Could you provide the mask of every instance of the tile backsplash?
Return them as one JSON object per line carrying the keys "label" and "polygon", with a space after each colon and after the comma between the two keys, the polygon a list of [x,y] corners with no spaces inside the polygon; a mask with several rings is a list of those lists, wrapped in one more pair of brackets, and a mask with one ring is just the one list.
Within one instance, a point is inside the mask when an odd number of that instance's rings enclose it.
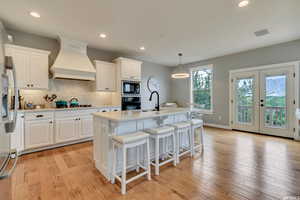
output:
{"label": "tile backsplash", "polygon": [[99,92],[95,91],[95,82],[93,81],[66,80],[63,79],[49,79],[49,90],[21,90],[20,93],[24,98],[26,102],[30,101],[36,104],[44,104],[47,102],[43,98],[46,94],[50,95],[54,94],[58,95],[56,100],[65,100],[69,101],[73,97],[79,98],[79,104],[91,104],[97,106],[111,104],[112,100],[112,93],[108,92]]}

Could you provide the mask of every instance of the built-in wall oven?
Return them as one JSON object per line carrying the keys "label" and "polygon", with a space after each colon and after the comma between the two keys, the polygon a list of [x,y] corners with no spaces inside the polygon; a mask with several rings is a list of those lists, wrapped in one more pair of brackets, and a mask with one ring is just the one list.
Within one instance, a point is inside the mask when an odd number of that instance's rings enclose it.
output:
{"label": "built-in wall oven", "polygon": [[122,95],[125,96],[129,95],[133,95],[137,96],[140,95],[140,85],[141,85],[140,81],[133,81],[123,80],[122,83]]}
{"label": "built-in wall oven", "polygon": [[137,110],[141,109],[141,97],[137,96],[133,97],[123,96],[122,99],[122,110]]}

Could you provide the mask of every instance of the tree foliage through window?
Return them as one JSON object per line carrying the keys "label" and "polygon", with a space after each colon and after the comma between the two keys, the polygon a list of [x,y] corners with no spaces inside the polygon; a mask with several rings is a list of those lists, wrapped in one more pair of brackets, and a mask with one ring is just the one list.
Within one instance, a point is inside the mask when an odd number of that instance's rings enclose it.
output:
{"label": "tree foliage through window", "polygon": [[198,68],[200,69],[196,69],[192,70],[192,77],[191,75],[192,81],[192,97],[193,103],[197,104],[204,110],[211,111],[212,109],[212,98],[211,94],[212,88],[212,68]]}

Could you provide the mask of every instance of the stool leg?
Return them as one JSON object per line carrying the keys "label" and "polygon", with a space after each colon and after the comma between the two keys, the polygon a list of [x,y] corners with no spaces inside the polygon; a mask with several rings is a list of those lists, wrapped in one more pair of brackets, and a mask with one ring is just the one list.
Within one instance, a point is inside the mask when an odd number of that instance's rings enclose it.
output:
{"label": "stool leg", "polygon": [[147,176],[148,180],[151,180],[151,173],[150,158],[150,150],[149,143],[149,139],[147,139],[146,148],[146,152],[147,152],[146,156],[147,168],[148,169],[147,172],[148,170]]}
{"label": "stool leg", "polygon": [[192,140],[192,154],[195,155],[195,133],[196,135],[195,130],[194,126],[191,126],[191,130]]}
{"label": "stool leg", "polygon": [[113,142],[112,151],[112,172],[111,183],[113,184],[115,183],[115,179],[116,171],[115,173],[116,169],[116,154],[115,145]]}
{"label": "stool leg", "polygon": [[201,150],[202,152],[204,148],[204,144],[203,135],[204,131],[203,124],[200,129],[201,129],[200,135],[201,137],[201,144],[200,142],[201,146]]}
{"label": "stool leg", "polygon": [[172,144],[173,156],[174,162],[173,160],[173,165],[176,166],[177,160],[176,145],[176,140],[174,132],[171,136],[172,136],[172,142],[173,140]]}
{"label": "stool leg", "polygon": [[191,126],[188,130],[189,141],[190,155],[192,158],[193,156],[193,152],[194,148],[193,144],[194,146],[193,141],[193,136],[191,128]]}
{"label": "stool leg", "polygon": [[155,175],[159,175],[159,137],[156,137],[155,140]]}
{"label": "stool leg", "polygon": [[137,160],[136,165],[136,172],[139,172],[140,166],[139,167],[140,163],[140,160],[139,162],[140,158],[140,149],[139,148],[141,147],[137,146],[136,149],[137,158],[135,159],[137,159],[136,162]]}
{"label": "stool leg", "polygon": [[126,159],[127,153],[127,149],[124,145],[122,148],[123,154],[123,162],[122,175],[121,188],[121,192],[123,195],[126,194],[126,167],[127,157]]}
{"label": "stool leg", "polygon": [[176,134],[175,138],[176,136],[176,142],[177,140],[176,145],[176,158],[178,164],[180,161],[179,157],[180,151],[180,140],[179,142],[180,138],[180,133],[178,129],[175,134]]}
{"label": "stool leg", "polygon": [[165,138],[163,138],[165,137],[161,138],[162,142],[162,160],[165,160],[166,147],[165,144]]}

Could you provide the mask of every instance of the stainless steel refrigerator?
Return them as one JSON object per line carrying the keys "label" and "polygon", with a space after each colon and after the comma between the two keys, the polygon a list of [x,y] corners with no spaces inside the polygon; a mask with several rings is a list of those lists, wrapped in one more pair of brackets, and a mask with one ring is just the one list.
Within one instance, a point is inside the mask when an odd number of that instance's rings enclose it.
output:
{"label": "stainless steel refrigerator", "polygon": [[[0,21],[0,91],[0,114],[1,112],[0,121],[0,200],[11,200],[12,196],[11,180],[11,176],[16,166],[18,156],[16,151],[11,149],[10,144],[10,133],[14,132],[16,120],[16,110],[18,103],[18,93],[15,82],[15,74],[12,57],[5,57],[5,50],[4,45],[8,40],[3,24]],[[15,97],[12,103],[9,103],[13,100],[12,95],[16,96]],[[11,108],[15,109],[11,111]],[[13,106],[10,105],[14,104]]]}

